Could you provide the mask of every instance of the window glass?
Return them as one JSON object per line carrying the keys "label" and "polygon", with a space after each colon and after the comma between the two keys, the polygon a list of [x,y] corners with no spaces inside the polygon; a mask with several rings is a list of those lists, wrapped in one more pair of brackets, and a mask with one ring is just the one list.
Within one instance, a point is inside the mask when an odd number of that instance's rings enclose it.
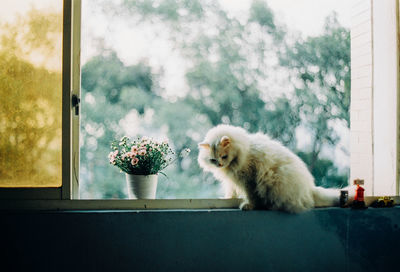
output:
{"label": "window glass", "polygon": [[1,1],[0,6],[0,148],[0,187],[61,187],[61,107],[62,85],[61,71],[62,59],[62,0],[35,1],[31,0],[22,0],[18,1]]}
{"label": "window glass", "polygon": [[348,181],[349,167],[350,40],[349,23],[351,1],[301,1],[277,0],[271,1],[195,0],[101,1],[82,2],[82,82],[80,188],[81,198],[127,198],[127,192],[124,175],[108,161],[111,140],[127,136],[133,138],[145,136],[160,140],[168,139],[171,147],[178,153],[188,147],[192,150],[189,156],[179,159],[165,170],[165,176],[160,175],[156,198],[207,198],[222,197],[221,187],[212,175],[203,173],[197,163],[197,145],[211,127],[223,123],[244,127],[251,132],[261,131],[282,142],[305,161],[320,186],[344,186]]}

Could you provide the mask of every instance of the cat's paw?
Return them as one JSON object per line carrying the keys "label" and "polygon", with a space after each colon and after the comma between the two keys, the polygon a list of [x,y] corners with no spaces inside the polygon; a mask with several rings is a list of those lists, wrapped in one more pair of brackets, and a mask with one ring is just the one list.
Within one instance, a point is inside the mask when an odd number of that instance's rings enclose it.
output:
{"label": "cat's paw", "polygon": [[252,210],[254,209],[254,205],[250,204],[252,203],[247,202],[243,202],[242,204],[241,202],[240,208],[241,210],[246,211]]}

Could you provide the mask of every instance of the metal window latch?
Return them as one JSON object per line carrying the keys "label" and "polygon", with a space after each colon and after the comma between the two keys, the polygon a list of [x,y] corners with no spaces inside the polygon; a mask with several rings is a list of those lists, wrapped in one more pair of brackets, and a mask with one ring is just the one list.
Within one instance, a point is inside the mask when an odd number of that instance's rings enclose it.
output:
{"label": "metal window latch", "polygon": [[80,98],[78,98],[78,96],[74,94],[73,96],[72,94],[72,101],[71,99],[72,107],[75,108],[75,115],[79,115],[79,108]]}

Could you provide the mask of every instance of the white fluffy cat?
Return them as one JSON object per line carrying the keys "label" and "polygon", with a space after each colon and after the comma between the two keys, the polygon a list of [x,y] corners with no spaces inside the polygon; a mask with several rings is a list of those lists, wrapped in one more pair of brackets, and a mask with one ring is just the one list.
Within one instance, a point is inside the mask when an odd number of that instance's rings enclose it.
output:
{"label": "white fluffy cat", "polygon": [[226,125],[220,125],[209,130],[203,142],[199,144],[200,151],[198,158],[199,165],[206,171],[212,172],[217,180],[222,182],[226,198],[239,197],[244,197],[245,201],[241,205],[241,209],[247,210],[256,209],[271,209],[282,210],[294,213],[301,212],[317,206],[331,206],[338,205],[340,193],[338,189],[328,189],[315,186],[313,177],[302,160],[288,149],[276,141],[261,133],[249,134],[243,128]]}

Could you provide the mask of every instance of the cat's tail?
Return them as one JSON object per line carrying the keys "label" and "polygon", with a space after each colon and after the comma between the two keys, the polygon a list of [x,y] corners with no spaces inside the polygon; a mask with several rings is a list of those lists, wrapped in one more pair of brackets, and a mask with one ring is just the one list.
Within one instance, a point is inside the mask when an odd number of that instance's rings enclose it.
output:
{"label": "cat's tail", "polygon": [[339,206],[340,198],[340,191],[343,190],[347,190],[349,193],[349,199],[354,196],[354,191],[351,186],[348,187],[340,189],[336,188],[332,188],[314,187],[313,190],[314,203],[315,207],[324,207],[335,206]]}

